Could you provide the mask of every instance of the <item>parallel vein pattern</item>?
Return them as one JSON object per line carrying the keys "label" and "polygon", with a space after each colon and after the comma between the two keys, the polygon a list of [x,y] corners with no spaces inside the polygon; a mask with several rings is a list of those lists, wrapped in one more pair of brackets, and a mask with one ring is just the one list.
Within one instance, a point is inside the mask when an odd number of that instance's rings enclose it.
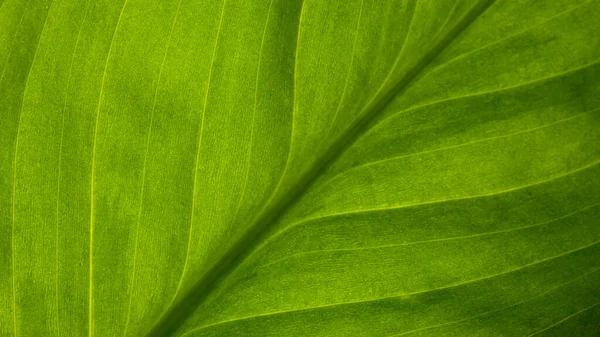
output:
{"label": "parallel vein pattern", "polygon": [[42,1],[0,0],[0,248],[0,336],[261,336],[594,336],[600,333],[600,225],[600,85],[600,0],[393,0],[389,1],[271,0],[214,0],[190,2],[175,0]]}

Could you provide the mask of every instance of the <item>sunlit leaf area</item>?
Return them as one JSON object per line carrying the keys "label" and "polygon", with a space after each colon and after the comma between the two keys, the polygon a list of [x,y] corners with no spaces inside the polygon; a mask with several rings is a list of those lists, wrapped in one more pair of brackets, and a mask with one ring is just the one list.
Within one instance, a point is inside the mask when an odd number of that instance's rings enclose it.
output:
{"label": "sunlit leaf area", "polygon": [[0,336],[14,337],[427,337],[514,336],[599,337],[600,325],[600,0],[0,0]]}

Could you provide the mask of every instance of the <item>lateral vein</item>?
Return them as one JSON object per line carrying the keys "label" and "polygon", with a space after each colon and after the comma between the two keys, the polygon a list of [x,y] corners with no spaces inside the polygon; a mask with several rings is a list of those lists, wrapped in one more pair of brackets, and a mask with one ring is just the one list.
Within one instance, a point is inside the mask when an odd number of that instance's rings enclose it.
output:
{"label": "lateral vein", "polygon": [[222,24],[227,0],[223,0],[219,22],[218,28],[213,49],[207,82],[207,86],[205,91],[203,108],[198,139],[197,151],[195,161],[193,190],[190,222],[185,260],[182,272],[176,289],[172,299],[161,315],[161,317],[167,312],[176,299],[181,289],[186,272],[189,260],[189,255],[192,237],[193,228],[193,224],[195,216],[195,212],[197,188],[197,178],[202,141],[204,126],[204,120],[208,99],[213,68],[219,39],[221,32]]}
{"label": "lateral vein", "polygon": [[315,310],[319,310],[342,306],[374,302],[411,296],[418,295],[455,288],[491,279],[522,270],[539,264],[557,259],[598,245],[600,241],[596,241],[590,244],[567,251],[563,253],[542,259],[508,270],[499,273],[448,285],[440,287],[389,296],[375,298],[371,298],[354,301],[342,302],[318,306],[278,311],[244,317],[223,321],[209,325],[203,326],[185,333],[182,337],[208,328],[234,322],[291,313]]}
{"label": "lateral vein", "polygon": [[412,203],[389,207],[376,208],[355,210],[351,211],[337,213],[327,214],[311,218],[307,218],[294,223],[284,229],[271,237],[270,240],[264,242],[261,246],[256,248],[254,252],[256,252],[261,249],[269,242],[293,228],[317,220],[341,216],[375,212],[379,212],[409,208],[454,201],[488,197],[508,193],[530,187],[554,181],[593,167],[600,164],[600,160],[579,168],[551,178],[512,188],[485,194],[474,195],[456,198],[444,199],[422,202]]}
{"label": "lateral vein", "polygon": [[[24,103],[29,81],[39,48],[46,26],[53,1],[51,1],[44,20],[43,26],[37,41],[34,53],[24,86],[20,109],[17,122],[17,133],[15,139],[15,144],[13,166],[13,176],[12,201],[12,209],[11,216],[12,220],[11,231],[11,244],[12,286],[13,326],[13,333],[15,337],[18,336],[17,323],[16,291],[16,271],[15,256],[16,252],[15,245],[15,225],[16,203],[17,166],[17,159],[19,139],[21,128]],[[21,23],[27,11],[25,8],[21,21]],[[4,75],[4,71],[0,79],[0,83]],[[15,36],[15,38],[19,29],[18,27]]]}
{"label": "lateral vein", "polygon": [[93,337],[93,237],[95,221],[95,208],[94,201],[95,179],[95,171],[96,149],[98,129],[102,100],[104,96],[104,89],[108,65],[112,50],[116,34],[118,30],[122,17],[124,11],[127,5],[128,0],[125,0],[122,7],[114,30],[112,35],[103,70],[103,73],[96,113],[93,138],[92,159],[91,167],[90,190],[90,206],[89,251],[89,282],[88,305],[88,333],[89,337]]}
{"label": "lateral vein", "polygon": [[71,78],[74,60],[78,46],[83,26],[87,17],[90,1],[87,0],[84,15],[78,31],[73,52],[71,56],[65,91],[65,96],[62,111],[61,136],[60,141],[58,163],[57,181],[56,224],[56,251],[55,290],[56,302],[57,328],[57,335],[60,336],[60,317],[58,289],[59,279],[59,234],[60,195],[62,164],[62,156],[64,137],[64,127],[68,98],[68,94]]}
{"label": "lateral vein", "polygon": [[255,267],[254,272],[258,271],[290,259],[311,254],[338,252],[345,252],[369,250],[394,248],[432,243],[443,242],[458,240],[462,240],[499,234],[504,234],[512,232],[530,229],[554,223],[560,221],[598,206],[600,204],[594,204],[551,220],[524,226],[495,231],[479,233],[470,235],[449,237],[439,239],[435,239],[407,242],[374,246],[357,247],[353,248],[327,249],[311,250],[289,255],[260,266]]}
{"label": "lateral vein", "polygon": [[[177,328],[184,322],[200,303],[204,301],[214,288],[219,284],[246,259],[263,237],[269,234],[269,226],[278,220],[284,212],[292,206],[326,167],[336,160],[339,155],[367,130],[380,114],[392,101],[396,96],[402,94],[435,58],[452,43],[459,34],[474,21],[492,4],[495,0],[483,0],[476,3],[466,15],[442,38],[437,41],[423,56],[420,61],[415,63],[400,79],[385,88],[390,88],[366,105],[365,113],[355,120],[346,130],[313,164],[300,178],[295,181],[294,186],[288,193],[283,193],[271,204],[272,200],[281,184],[281,179],[267,204],[253,221],[248,231],[238,239],[224,255],[210,267],[203,277],[196,282],[188,291],[175,308],[159,320],[150,334],[152,336],[163,336]],[[286,163],[290,160],[289,154]]]}

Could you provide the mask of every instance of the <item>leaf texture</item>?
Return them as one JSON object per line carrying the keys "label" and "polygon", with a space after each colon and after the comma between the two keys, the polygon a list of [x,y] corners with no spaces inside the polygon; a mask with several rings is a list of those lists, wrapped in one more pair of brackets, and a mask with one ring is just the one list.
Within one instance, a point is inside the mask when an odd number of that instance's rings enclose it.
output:
{"label": "leaf texture", "polygon": [[0,9],[0,336],[597,336],[600,332],[600,89],[600,3],[596,0],[447,0],[338,1],[320,0],[211,0],[207,1],[87,0],[3,0]]}

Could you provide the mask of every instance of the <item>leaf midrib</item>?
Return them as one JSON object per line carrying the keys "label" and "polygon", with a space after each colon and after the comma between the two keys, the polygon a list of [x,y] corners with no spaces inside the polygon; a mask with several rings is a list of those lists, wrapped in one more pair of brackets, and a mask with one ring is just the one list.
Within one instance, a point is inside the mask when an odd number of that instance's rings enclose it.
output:
{"label": "leaf midrib", "polygon": [[381,92],[379,96],[374,98],[364,109],[365,113],[350,125],[342,135],[325,151],[308,171],[299,179],[289,193],[282,196],[256,218],[250,228],[190,289],[174,307],[153,327],[147,336],[168,336],[174,333],[219,284],[230,275],[235,268],[242,263],[255,246],[268,232],[269,226],[276,222],[303,194],[332,163],[364,133],[370,129],[373,124],[390,103],[398,96],[404,93],[414,81],[434,59],[444,51],[459,35],[491,6],[495,0],[481,0],[442,38],[411,68],[386,91]]}

